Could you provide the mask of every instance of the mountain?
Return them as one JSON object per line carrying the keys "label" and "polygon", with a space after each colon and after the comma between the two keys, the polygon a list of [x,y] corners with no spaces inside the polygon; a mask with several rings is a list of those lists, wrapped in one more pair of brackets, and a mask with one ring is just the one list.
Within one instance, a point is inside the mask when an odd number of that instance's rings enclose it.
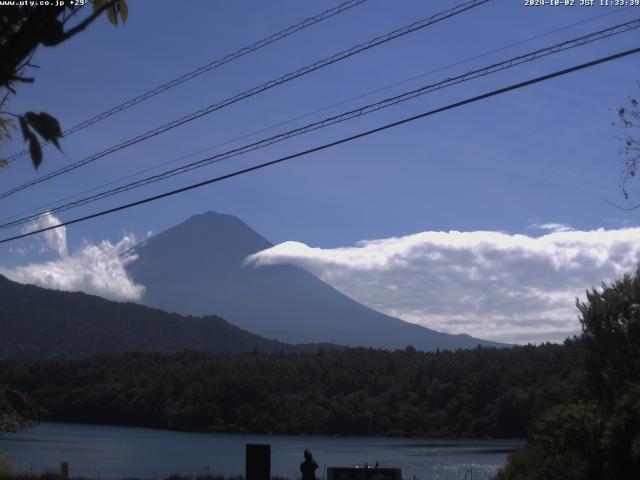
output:
{"label": "mountain", "polygon": [[410,345],[422,350],[470,348],[479,344],[487,346],[506,346],[465,335],[452,335],[436,331],[388,316],[364,306],[344,295],[303,269],[286,265],[254,267],[244,263],[247,256],[272,246],[270,242],[234,216],[210,212],[191,217],[186,221],[155,236],[133,249],[137,259],[129,264],[127,268],[134,281],[145,286],[145,293],[141,301],[146,305],[183,314],[202,315],[214,313],[243,328],[267,337],[290,343],[311,343],[326,342],[343,345],[383,348],[403,348]]}
{"label": "mountain", "polygon": [[249,352],[256,350],[263,352],[290,351],[293,347],[249,333],[216,316],[195,317],[172,314],[137,304],[112,302],[98,297],[77,292],[64,292],[15,283],[0,275],[0,303],[2,310],[0,317],[0,358],[28,360],[122,353],[131,351],[162,352],[180,352],[186,349],[213,352]]}

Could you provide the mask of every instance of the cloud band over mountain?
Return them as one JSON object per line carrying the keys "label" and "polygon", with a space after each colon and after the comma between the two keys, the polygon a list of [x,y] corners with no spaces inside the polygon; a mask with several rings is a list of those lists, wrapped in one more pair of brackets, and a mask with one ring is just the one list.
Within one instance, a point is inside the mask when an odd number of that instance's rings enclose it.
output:
{"label": "cloud band over mountain", "polygon": [[388,314],[438,330],[454,333],[466,333],[488,339],[515,342],[560,341],[570,335],[579,333],[578,313],[575,304],[576,297],[584,297],[585,289],[600,286],[603,281],[609,281],[635,269],[640,257],[640,228],[610,230],[578,231],[562,228],[540,237],[483,231],[461,232],[440,232],[428,231],[408,236],[358,242],[355,246],[327,249],[313,248],[299,242],[286,242],[250,256],[246,262],[256,266],[280,264],[293,264],[304,268],[357,301]]}
{"label": "cloud band over mountain", "polygon": [[[353,246],[327,249],[315,248],[296,242],[286,242],[249,256],[245,262],[254,266],[292,264],[304,268],[355,300],[384,313],[437,330],[452,333],[465,333],[478,337],[505,342],[560,341],[579,332],[578,313],[575,304],[576,297],[583,298],[586,289],[600,286],[603,281],[611,281],[635,269],[640,259],[640,228],[584,231],[577,231],[561,224],[543,224],[535,227],[546,234],[535,236],[486,231],[444,232],[428,231],[402,237],[362,241]],[[63,227],[38,236],[37,242],[56,254],[53,260],[31,263],[11,269],[0,267],[0,273],[15,281],[68,291],[82,291],[114,300],[140,301],[146,286],[134,282],[126,268],[137,257],[123,254],[135,244],[135,237],[126,234],[119,242],[85,243],[74,252],[68,252],[66,232]],[[30,225],[28,229],[57,224],[57,218],[51,216],[43,218],[41,225]]]}

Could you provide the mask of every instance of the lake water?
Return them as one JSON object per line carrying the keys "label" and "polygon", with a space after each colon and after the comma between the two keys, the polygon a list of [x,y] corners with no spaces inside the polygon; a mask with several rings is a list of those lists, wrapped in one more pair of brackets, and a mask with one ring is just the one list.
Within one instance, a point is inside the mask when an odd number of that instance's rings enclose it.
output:
{"label": "lake water", "polygon": [[299,478],[299,466],[304,448],[310,448],[319,464],[318,479],[323,478],[326,466],[354,466],[379,462],[379,466],[400,467],[405,479],[415,477],[422,479],[461,480],[472,471],[474,480],[490,479],[505,461],[507,452],[522,445],[522,440],[457,440],[362,437],[321,437],[186,433],[151,429],[56,423],[42,423],[19,433],[0,436],[0,454],[8,454],[20,470],[39,472],[47,470],[59,471],[60,461],[67,461],[70,465],[70,475],[104,479],[134,477],[149,479],[162,478],[173,473],[198,475],[208,471],[213,474],[237,475],[244,474],[244,459],[245,445],[249,443],[271,443],[272,461],[272,475]]}

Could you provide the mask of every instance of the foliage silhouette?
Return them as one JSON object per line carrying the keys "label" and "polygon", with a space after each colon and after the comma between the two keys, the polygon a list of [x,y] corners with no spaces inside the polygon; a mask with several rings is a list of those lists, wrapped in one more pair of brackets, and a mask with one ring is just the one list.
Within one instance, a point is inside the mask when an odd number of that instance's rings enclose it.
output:
{"label": "foliage silhouette", "polygon": [[[45,6],[35,5],[39,2],[16,2],[17,5],[3,7],[0,19],[0,87],[6,90],[0,101],[0,109],[5,106],[10,96],[16,94],[17,84],[34,82],[34,77],[24,76],[27,69],[37,67],[30,62],[39,46],[52,47],[60,45],[83,31],[104,12],[111,23],[116,27],[119,15],[124,24],[128,16],[128,7],[125,0],[92,0],[92,13],[73,25],[69,25],[70,20],[86,9],[73,2],[60,2],[60,6],[52,4]],[[37,169],[43,160],[42,148],[36,132],[44,142],[51,142],[60,150],[58,139],[62,137],[61,128],[56,118],[44,112],[27,112],[21,115],[3,111],[0,114],[0,145],[8,142],[11,138],[11,129],[15,126],[13,119],[17,120],[24,140],[28,145],[33,166]],[[6,166],[6,160],[0,160],[0,166]]]}
{"label": "foliage silhouette", "polygon": [[510,480],[548,478],[617,479],[635,478],[640,470],[640,268],[632,275],[628,274],[610,284],[603,284],[601,289],[588,291],[586,302],[578,302],[585,356],[584,375],[576,389],[582,392],[581,398],[554,407],[535,422],[530,432],[528,445],[521,451],[511,455],[505,469],[498,475],[497,480]]}

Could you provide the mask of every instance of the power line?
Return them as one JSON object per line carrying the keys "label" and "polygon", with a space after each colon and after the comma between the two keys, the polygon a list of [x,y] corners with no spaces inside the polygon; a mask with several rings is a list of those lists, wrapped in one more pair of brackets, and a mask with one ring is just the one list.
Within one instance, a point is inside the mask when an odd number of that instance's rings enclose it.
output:
{"label": "power line", "polygon": [[220,182],[238,176],[272,166],[330,148],[423,118],[512,91],[588,68],[640,52],[640,48],[635,48],[551,73],[495,90],[432,110],[412,116],[329,143],[325,144],[270,161],[200,182],[105,210],[47,227],[0,240],[0,244],[5,243],[73,224],[78,223],[175,195],[211,184]]}
{"label": "power line", "polygon": [[206,107],[111,147],[38,178],[6,191],[0,195],[0,199],[4,198],[30,187],[69,172],[108,155],[153,137],[247,98],[332,64],[379,45],[416,31],[469,10],[483,4],[487,3],[492,0],[472,0],[457,6],[373,39],[365,43],[360,44],[273,80],[267,82],[242,93]]}
{"label": "power line", "polygon": [[[114,180],[82,191],[16,214],[2,218],[1,222],[8,222],[12,220],[91,192],[149,172],[208,151],[213,149],[218,148],[272,129],[289,124],[297,120],[311,116],[377,93],[381,92],[442,71],[521,45],[556,33],[606,17],[620,13],[633,7],[624,7],[616,10],[610,11],[539,34],[501,47],[490,50],[420,74],[364,93],[289,119],[241,135],[225,141],[173,159],[162,163],[127,175]],[[7,223],[3,223],[0,227],[7,226]],[[48,211],[43,211],[39,216]]]}
{"label": "power line", "polygon": [[[212,70],[276,42],[361,4],[368,0],[349,0],[339,5],[317,14],[272,35],[213,61],[194,70],[145,92],[91,118],[73,126],[62,133],[66,137],[97,123],[111,116],[128,109],[161,93],[184,83]],[[25,149],[7,158],[9,163],[27,154],[29,149]],[[43,147],[51,142],[42,142]]]}
{"label": "power line", "polygon": [[255,142],[148,177],[53,208],[1,224],[0,228],[14,227],[52,214],[65,211],[162,180],[259,149],[266,147],[287,139],[390,107],[399,103],[413,99],[422,95],[501,71],[560,52],[640,28],[640,18],[631,21],[569,40],[500,62],[431,84],[352,110]]}

